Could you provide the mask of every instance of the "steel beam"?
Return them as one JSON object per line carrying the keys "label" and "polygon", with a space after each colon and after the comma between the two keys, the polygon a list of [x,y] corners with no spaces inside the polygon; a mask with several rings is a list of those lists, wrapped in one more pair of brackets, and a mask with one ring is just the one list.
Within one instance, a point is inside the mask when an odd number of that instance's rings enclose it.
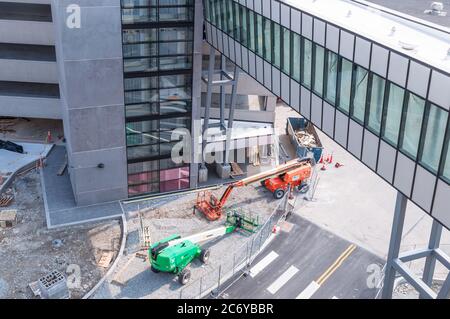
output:
{"label": "steel beam", "polygon": [[[205,133],[209,127],[210,110],[211,106],[212,94],[212,83],[214,71],[215,59],[215,49],[211,46],[210,45],[209,60],[208,70],[207,93],[204,120],[202,134],[202,150],[205,150],[207,142],[207,140],[205,136]],[[205,165],[204,160],[204,156],[202,156],[202,166],[204,166]]]}
{"label": "steel beam", "polygon": [[442,287],[437,296],[438,299],[448,299],[450,296],[450,272],[447,276],[445,281],[444,282]]}
{"label": "steel beam", "polygon": [[[220,88],[220,110],[219,108],[220,116],[220,123],[223,127],[224,126],[224,122],[225,104],[225,95],[226,97],[225,87],[221,85]],[[226,59],[224,55],[222,53],[221,58],[221,66],[220,64],[221,71],[220,76],[220,80],[223,80],[224,74],[227,74],[226,69]]]}
{"label": "steel beam", "polygon": [[391,233],[389,249],[386,266],[382,296],[383,299],[391,299],[394,286],[395,274],[396,274],[395,261],[399,257],[400,248],[405,216],[406,211],[407,199],[401,192],[397,192],[397,196],[394,215],[393,223]]}
{"label": "steel beam", "polygon": [[434,253],[436,257],[439,261],[442,264],[448,269],[450,270],[450,258],[442,249],[438,248],[434,250]]}
{"label": "steel beam", "polygon": [[226,141],[225,150],[225,157],[224,164],[229,164],[229,161],[231,138],[232,131],[234,119],[234,114],[236,102],[237,86],[239,78],[239,72],[240,74],[239,67],[235,65],[234,75],[233,77],[234,83],[232,87],[231,97],[231,101],[228,119],[228,124]]}
{"label": "steel beam", "polygon": [[414,260],[428,257],[433,254],[433,250],[429,249],[421,249],[417,250],[411,251],[404,253],[400,254],[399,259],[403,262],[408,262]]}
{"label": "steel beam", "polygon": [[[435,270],[436,262],[436,255],[433,253],[426,257],[422,280],[429,286],[433,283],[432,282]],[[439,248],[442,231],[442,226],[435,220],[433,220],[428,247],[429,250],[433,251],[438,248]],[[424,297],[421,293],[420,298]]]}
{"label": "steel beam", "polygon": [[[420,293],[421,298],[432,299],[436,299],[437,295],[424,281],[410,270],[409,267],[404,264],[401,260],[397,258],[393,262],[393,268],[401,274],[407,281],[410,284]],[[392,296],[392,289],[391,294]]]}

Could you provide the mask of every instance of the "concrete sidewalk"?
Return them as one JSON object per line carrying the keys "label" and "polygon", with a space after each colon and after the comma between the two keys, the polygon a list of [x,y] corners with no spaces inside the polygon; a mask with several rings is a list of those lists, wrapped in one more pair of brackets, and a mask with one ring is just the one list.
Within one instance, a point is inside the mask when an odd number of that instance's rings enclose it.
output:
{"label": "concrete sidewalk", "polygon": [[39,159],[44,158],[48,155],[53,146],[52,144],[26,143],[16,142],[23,147],[24,153],[22,154],[2,149],[0,149],[0,177],[0,193],[10,186],[16,175],[27,168],[35,166],[35,164]]}
{"label": "concrete sidewalk", "polygon": [[72,188],[67,168],[62,176],[56,175],[65,162],[65,147],[59,145],[54,147],[53,151],[49,154],[44,168],[41,172],[41,180],[43,192],[45,209],[47,218],[47,226],[50,228],[83,223],[83,222],[96,221],[104,219],[114,218],[122,215],[122,212],[119,201],[110,202],[87,206],[77,206],[73,193]]}

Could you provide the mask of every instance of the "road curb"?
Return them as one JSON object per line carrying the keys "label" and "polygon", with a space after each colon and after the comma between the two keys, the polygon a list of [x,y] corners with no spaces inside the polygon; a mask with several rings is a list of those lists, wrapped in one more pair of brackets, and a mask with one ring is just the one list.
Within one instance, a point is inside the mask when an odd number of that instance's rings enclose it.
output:
{"label": "road curb", "polygon": [[125,247],[127,235],[127,223],[126,218],[124,214],[123,215],[122,213],[121,218],[122,224],[121,222],[122,234],[121,244],[116,258],[110,268],[94,287],[81,298],[84,299],[89,299],[98,289],[115,270],[117,268],[118,264],[121,259],[122,258]]}

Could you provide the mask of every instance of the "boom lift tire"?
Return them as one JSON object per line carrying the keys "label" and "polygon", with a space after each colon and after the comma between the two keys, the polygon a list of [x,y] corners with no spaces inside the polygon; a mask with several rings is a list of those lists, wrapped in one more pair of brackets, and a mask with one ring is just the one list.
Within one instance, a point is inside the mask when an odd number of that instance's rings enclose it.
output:
{"label": "boom lift tire", "polygon": [[178,278],[180,284],[182,285],[186,285],[189,281],[191,277],[191,273],[189,269],[187,268],[185,268],[179,273]]}
{"label": "boom lift tire", "polygon": [[209,249],[205,249],[203,251],[202,249],[200,256],[200,260],[203,262],[201,263],[207,264],[209,260],[210,255],[210,251]]}
{"label": "boom lift tire", "polygon": [[277,189],[273,194],[274,198],[278,200],[279,199],[283,198],[285,193],[286,192],[282,189]]}
{"label": "boom lift tire", "polygon": [[159,273],[160,271],[157,269],[153,267],[153,264],[151,267],[151,271],[155,273]]}
{"label": "boom lift tire", "polygon": [[310,187],[309,184],[301,184],[297,186],[297,190],[302,194],[304,194],[308,192]]}

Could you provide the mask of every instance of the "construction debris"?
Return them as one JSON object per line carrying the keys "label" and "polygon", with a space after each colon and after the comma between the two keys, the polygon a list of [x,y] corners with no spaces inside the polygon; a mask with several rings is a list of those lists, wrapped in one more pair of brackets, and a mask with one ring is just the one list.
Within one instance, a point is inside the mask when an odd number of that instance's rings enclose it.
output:
{"label": "construction debris", "polygon": [[16,131],[16,130],[12,128],[17,124],[18,120],[17,118],[0,118],[0,133],[15,133]]}
{"label": "construction debris", "polygon": [[0,212],[0,228],[7,228],[14,227],[17,223],[17,210],[3,210],[1,211]]}
{"label": "construction debris", "polygon": [[67,286],[67,282],[65,276],[60,272],[55,270],[42,277],[38,281],[38,285],[41,297],[47,299],[66,299],[70,298],[70,293]]}
{"label": "construction debris", "polygon": [[148,257],[148,255],[144,253],[138,252],[134,255],[138,258],[142,259],[144,262],[147,261]]}
{"label": "construction debris", "polygon": [[39,285],[38,281],[33,281],[35,282],[32,282],[28,285],[32,292],[35,297],[41,297],[41,291],[40,293]]}
{"label": "construction debris", "polygon": [[111,262],[114,253],[111,251],[106,251],[104,252],[103,252],[97,264],[101,267],[106,268],[108,268]]}
{"label": "construction debris", "polygon": [[244,175],[244,173],[238,164],[234,162],[230,162],[232,170],[230,175],[232,176],[230,177],[235,177]]}
{"label": "construction debris", "polygon": [[4,195],[0,195],[0,207],[5,207],[9,206],[14,198],[14,196],[12,195],[6,194],[2,194]]}
{"label": "construction debris", "polygon": [[302,145],[306,147],[316,147],[317,145],[316,139],[315,139],[314,135],[303,130],[296,130],[295,133],[296,138],[298,142]]}

